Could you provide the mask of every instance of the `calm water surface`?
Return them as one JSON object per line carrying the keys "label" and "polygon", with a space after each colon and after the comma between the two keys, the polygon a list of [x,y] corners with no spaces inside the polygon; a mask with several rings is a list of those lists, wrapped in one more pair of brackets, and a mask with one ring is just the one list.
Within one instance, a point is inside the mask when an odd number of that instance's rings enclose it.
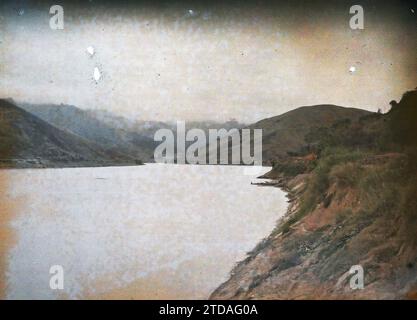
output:
{"label": "calm water surface", "polygon": [[[228,278],[228,274],[236,262],[245,258],[246,253],[271,232],[278,218],[285,212],[287,205],[284,192],[276,188],[250,185],[256,176],[246,175],[244,166],[204,166],[151,164],[136,167],[15,170],[2,171],[9,181],[7,190],[2,190],[5,201],[18,203],[18,211],[10,221],[16,240],[8,250],[6,274],[7,287],[6,298],[66,299],[104,298],[143,299],[205,299],[219,285]],[[52,265],[61,265],[64,270],[64,290],[51,290],[49,286],[50,277],[49,270]],[[270,168],[262,168],[262,174]]]}

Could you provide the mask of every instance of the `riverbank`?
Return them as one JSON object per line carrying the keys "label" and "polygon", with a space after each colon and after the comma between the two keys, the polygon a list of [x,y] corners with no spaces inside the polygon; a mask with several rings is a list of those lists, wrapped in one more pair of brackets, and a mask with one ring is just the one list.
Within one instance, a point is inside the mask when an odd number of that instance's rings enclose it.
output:
{"label": "riverbank", "polygon": [[[247,258],[241,262],[231,271],[230,278],[212,293],[210,299],[409,299],[417,296],[417,253],[415,239],[414,199],[415,195],[415,169],[414,158],[405,154],[391,153],[375,155],[368,153],[355,154],[349,151],[334,150],[328,154],[323,154],[312,170],[298,174],[288,174],[283,166],[277,165],[274,170],[261,177],[273,179],[271,184],[288,192],[289,206],[287,212],[270,235],[250,252]],[[351,290],[349,269],[356,265],[363,266],[365,286],[363,290]],[[286,167],[293,166],[298,159],[287,161]]]}
{"label": "riverbank", "polygon": [[[257,246],[248,257],[233,269],[230,279],[213,292],[211,299],[417,299],[417,239],[415,235],[417,228],[417,143],[416,138],[417,90],[405,92],[399,103],[391,101],[392,109],[385,114],[379,113],[366,115],[355,120],[341,119],[330,127],[313,128],[305,137],[305,145],[295,152],[284,157],[273,159],[274,169],[265,176],[275,179],[283,179],[281,186],[289,190],[291,205],[287,214],[276,227],[269,237]],[[349,283],[352,278],[351,270],[363,270],[363,286],[358,287]]]}

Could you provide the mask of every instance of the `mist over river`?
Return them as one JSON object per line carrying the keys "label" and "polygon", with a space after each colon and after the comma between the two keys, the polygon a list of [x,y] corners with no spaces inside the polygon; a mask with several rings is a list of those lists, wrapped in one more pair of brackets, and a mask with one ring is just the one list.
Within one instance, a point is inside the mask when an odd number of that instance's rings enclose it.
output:
{"label": "mist over river", "polygon": [[[130,167],[44,169],[0,170],[1,180],[7,180],[7,187],[1,190],[2,208],[14,208],[6,215],[2,214],[1,220],[7,218],[13,238],[4,254],[6,263],[2,271],[7,287],[5,297],[11,299],[74,299],[103,298],[138,299],[204,299],[226,279],[235,263],[245,258],[247,252],[271,232],[280,216],[285,213],[287,205],[285,193],[277,188],[250,185],[260,175],[271,169],[265,167],[255,175],[247,175],[244,166],[204,166],[149,164],[144,166]],[[61,265],[64,271],[64,290],[50,290],[50,267],[54,265]]]}

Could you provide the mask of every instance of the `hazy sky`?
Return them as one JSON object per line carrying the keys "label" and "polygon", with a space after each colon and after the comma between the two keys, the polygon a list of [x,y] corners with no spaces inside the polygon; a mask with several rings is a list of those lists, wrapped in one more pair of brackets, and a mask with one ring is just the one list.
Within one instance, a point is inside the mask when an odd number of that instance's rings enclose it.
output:
{"label": "hazy sky", "polygon": [[[94,0],[76,5],[60,1],[64,9],[64,30],[52,30],[49,26],[49,3],[23,1],[5,2],[0,9],[0,97],[10,97],[18,101],[37,103],[63,103],[91,109],[104,109],[127,116],[145,120],[216,120],[223,121],[233,118],[248,123],[279,114],[299,106],[328,103],[374,110],[387,108],[389,100],[399,99],[402,93],[417,86],[417,10],[403,1],[332,1],[327,5],[320,1],[291,1],[287,4],[272,5],[259,1],[244,5],[233,1],[226,5],[198,3],[194,5],[176,2],[131,5],[127,4],[110,5]],[[365,30],[351,30],[349,26],[349,9],[351,4],[362,4],[365,11]],[[102,72],[102,78],[96,83],[92,77],[95,66]],[[94,47],[96,53],[92,57],[85,51],[88,46]],[[348,70],[353,66],[357,69],[352,75]]]}

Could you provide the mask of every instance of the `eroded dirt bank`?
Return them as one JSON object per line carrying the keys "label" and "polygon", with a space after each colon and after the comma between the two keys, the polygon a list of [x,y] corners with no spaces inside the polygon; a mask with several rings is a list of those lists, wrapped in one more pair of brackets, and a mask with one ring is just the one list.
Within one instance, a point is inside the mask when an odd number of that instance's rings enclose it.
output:
{"label": "eroded dirt bank", "polygon": [[[389,172],[390,165],[395,168],[403,160],[401,156],[388,154],[346,162],[342,170],[334,170],[329,173],[329,184],[317,202],[306,205],[314,178],[312,173],[300,174],[290,178],[274,169],[263,177],[273,179],[272,184],[289,192],[289,204],[288,212],[275,229],[273,233],[255,248],[244,261],[240,262],[231,272],[230,279],[213,292],[210,299],[417,299],[416,247],[409,229],[411,225],[402,211],[396,209],[397,203],[405,202],[406,192],[401,190],[394,190],[388,179],[381,178],[380,186],[373,188],[357,183],[361,178],[353,179],[349,183],[349,176],[362,172],[362,176],[377,176]],[[364,290],[352,290],[349,284],[350,276],[349,269],[354,265],[361,265],[364,269]],[[363,183],[370,183],[374,180],[362,178]],[[383,190],[385,184],[392,197]],[[363,187],[367,187],[367,193],[363,192]],[[349,170],[354,165],[355,169]]]}

